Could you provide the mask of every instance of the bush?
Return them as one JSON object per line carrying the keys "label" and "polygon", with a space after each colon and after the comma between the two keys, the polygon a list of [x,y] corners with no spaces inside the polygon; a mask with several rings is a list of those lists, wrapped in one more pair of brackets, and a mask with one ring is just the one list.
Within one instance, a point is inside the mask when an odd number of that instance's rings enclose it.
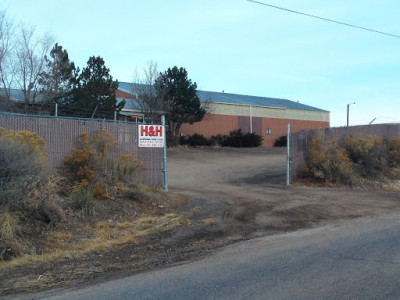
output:
{"label": "bush", "polygon": [[400,138],[388,139],[379,137],[375,135],[371,136],[346,136],[341,141],[335,140],[330,141],[324,145],[325,138],[322,132],[317,132],[309,144],[305,165],[299,168],[298,176],[319,182],[352,185],[358,181],[365,179],[380,179],[395,178],[399,176],[400,158]]}
{"label": "bush", "polygon": [[44,141],[35,133],[24,131],[17,131],[7,130],[0,128],[0,205],[5,206],[9,206],[14,209],[24,209],[32,193],[39,190],[47,183],[49,175],[49,171],[46,164],[46,155],[44,151]]}
{"label": "bush", "polygon": [[299,175],[300,177],[307,178],[313,181],[327,183],[331,183],[351,185],[353,184],[355,180],[351,165],[346,152],[342,149],[335,146],[336,141],[331,141],[326,147],[323,143],[324,139],[322,133],[317,133],[312,139],[309,145],[306,160],[306,167],[302,169]]}
{"label": "bush", "polygon": [[194,134],[191,136],[180,136],[180,145],[189,145],[194,147],[199,146],[211,146],[236,147],[256,147],[260,146],[262,141],[262,137],[254,133],[245,133],[244,135],[240,129],[232,131],[229,135],[223,135],[219,134],[208,139],[202,135],[198,134]]}
{"label": "bush", "polygon": [[114,157],[114,151],[117,144],[111,135],[103,130],[101,130],[90,136],[83,132],[79,137],[78,142],[80,149],[73,149],[71,154],[64,159],[61,171],[67,180],[67,184],[71,186],[78,185],[84,187],[92,187],[94,195],[97,199],[104,199],[109,197],[105,191],[108,185],[113,185],[118,182],[123,182],[127,184],[135,184],[138,180],[138,171],[142,170],[146,167],[133,155],[123,154],[118,158]]}
{"label": "bush", "polygon": [[278,138],[277,138],[274,143],[274,147],[286,147],[287,145],[287,136],[282,136]]}
{"label": "bush", "polygon": [[349,158],[353,164],[353,167],[357,173],[363,177],[370,178],[376,178],[389,175],[390,171],[389,164],[388,165],[389,155],[387,145],[384,140],[384,139],[375,135],[371,135],[367,136],[359,136],[355,137],[351,136],[346,136],[342,142],[342,146],[347,153]]}
{"label": "bush", "polygon": [[256,147],[260,146],[262,141],[262,137],[254,133],[249,133],[243,134],[240,128],[231,132],[230,133],[222,142],[222,146],[229,147]]}
{"label": "bush", "polygon": [[107,170],[104,170],[104,175],[108,182],[114,184],[118,182],[122,182],[126,184],[130,184],[131,185],[137,183],[139,178],[139,171],[145,169],[145,166],[138,160],[134,154],[129,155],[127,154],[123,154],[117,159],[108,159]]}
{"label": "bush", "polygon": [[87,213],[91,213],[92,211],[93,206],[95,197],[94,190],[92,187],[84,186],[78,186],[73,189],[73,190],[69,197],[71,207],[76,210],[82,210],[86,212]]}
{"label": "bush", "polygon": [[387,144],[389,160],[389,165],[390,167],[399,168],[400,166],[400,138],[397,138],[397,137],[390,140],[385,139],[385,143]]}
{"label": "bush", "polygon": [[23,239],[22,233],[26,233],[25,223],[28,227],[33,227],[34,218],[47,223],[60,221],[63,217],[63,213],[62,209],[55,205],[49,205],[51,194],[48,190],[50,173],[47,167],[47,162],[43,139],[35,133],[24,131],[16,131],[0,128],[0,260],[8,260],[21,254],[27,249],[29,242]]}
{"label": "bush", "polygon": [[17,130],[8,130],[0,127],[0,137],[1,137],[11,142],[14,142],[22,146],[26,149],[29,154],[38,155],[44,162],[47,160],[47,156],[45,152],[45,146],[44,148],[45,142],[37,133],[24,130],[21,131]]}
{"label": "bush", "polygon": [[196,133],[191,136],[181,136],[180,139],[180,144],[183,145],[188,145],[193,147],[200,146],[211,146],[212,144],[211,140],[210,140],[206,138],[202,135]]}
{"label": "bush", "polygon": [[212,136],[210,139],[211,145],[220,146],[222,146],[226,140],[228,136],[227,135],[223,135],[219,134],[215,136]]}
{"label": "bush", "polygon": [[125,192],[125,196],[126,198],[136,202],[139,202],[144,203],[150,199],[150,195],[148,187],[144,185],[140,184],[137,185],[133,187],[135,188],[130,189]]}
{"label": "bush", "polygon": [[178,136],[172,136],[166,135],[167,143],[167,147],[174,147],[180,145],[180,137]]}

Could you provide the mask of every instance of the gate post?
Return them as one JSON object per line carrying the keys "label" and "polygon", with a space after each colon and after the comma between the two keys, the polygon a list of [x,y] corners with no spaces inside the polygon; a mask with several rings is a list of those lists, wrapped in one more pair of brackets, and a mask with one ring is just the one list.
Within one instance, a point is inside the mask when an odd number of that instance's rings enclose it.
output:
{"label": "gate post", "polygon": [[166,153],[167,148],[166,129],[165,119],[165,115],[162,115],[161,118],[161,122],[163,126],[164,130],[164,138],[163,157],[163,171],[162,169],[163,175],[164,191],[168,191],[168,181],[167,162],[167,151]]}
{"label": "gate post", "polygon": [[290,184],[290,123],[287,123],[287,149],[286,166],[286,186],[289,186]]}

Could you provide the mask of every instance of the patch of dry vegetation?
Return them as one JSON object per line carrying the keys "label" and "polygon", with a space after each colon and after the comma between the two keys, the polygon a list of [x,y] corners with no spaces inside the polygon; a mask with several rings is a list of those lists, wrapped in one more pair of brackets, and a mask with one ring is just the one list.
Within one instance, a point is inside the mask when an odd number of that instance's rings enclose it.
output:
{"label": "patch of dry vegetation", "polygon": [[309,144],[307,155],[305,162],[298,170],[298,176],[303,179],[328,185],[339,185],[360,186],[364,185],[386,187],[384,186],[396,187],[395,183],[400,177],[400,138],[389,139],[373,135],[364,136],[366,135],[346,136],[341,139],[336,139],[325,142],[324,131],[317,131]]}
{"label": "patch of dry vegetation", "polygon": [[0,260],[9,260],[26,252],[31,250],[35,237],[31,235],[34,231],[37,222],[44,223],[49,223],[52,221],[61,221],[64,217],[62,209],[56,204],[57,200],[57,196],[52,188],[54,183],[46,164],[46,157],[43,139],[39,137],[36,133],[25,131],[19,131],[7,130],[0,128],[0,221]]}
{"label": "patch of dry vegetation", "polygon": [[25,131],[13,131],[0,128],[0,270],[32,265],[63,259],[75,259],[94,252],[103,252],[128,244],[136,243],[140,238],[167,230],[180,225],[187,224],[187,219],[168,210],[169,196],[158,189],[140,184],[140,172],[145,166],[131,154],[124,154],[118,157],[114,155],[115,142],[110,134],[101,130],[92,135],[81,134],[78,140],[79,149],[75,149],[64,160],[57,174],[53,175],[48,168],[43,139],[36,134]]}
{"label": "patch of dry vegetation", "polygon": [[36,263],[49,262],[62,258],[78,258],[83,255],[92,252],[104,252],[116,247],[119,247],[128,244],[136,243],[139,238],[152,234],[161,232],[188,223],[187,219],[175,213],[169,213],[162,216],[151,216],[139,218],[133,221],[113,222],[110,220],[103,220],[98,222],[92,227],[86,228],[88,237],[82,238],[72,232],[66,232],[50,231],[45,240],[46,252],[42,254],[24,254],[10,261],[6,261],[0,262],[0,269],[32,265]]}
{"label": "patch of dry vegetation", "polygon": [[140,173],[145,167],[140,161],[135,158],[134,154],[123,154],[119,157],[115,157],[114,152],[117,143],[109,133],[104,130],[100,130],[90,136],[85,133],[80,134],[78,141],[78,149],[73,149],[71,154],[64,159],[61,171],[65,178],[64,185],[71,186],[75,189],[83,189],[86,194],[89,190],[96,199],[105,199],[110,198],[107,188],[118,183],[123,183],[129,185],[140,182]]}

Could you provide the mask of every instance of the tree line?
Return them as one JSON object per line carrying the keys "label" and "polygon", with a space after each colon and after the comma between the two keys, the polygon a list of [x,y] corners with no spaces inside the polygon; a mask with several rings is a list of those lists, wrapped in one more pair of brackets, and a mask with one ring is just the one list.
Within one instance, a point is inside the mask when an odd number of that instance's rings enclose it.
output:
{"label": "tree line", "polygon": [[119,84],[110,74],[110,69],[106,67],[104,59],[99,56],[91,56],[82,70],[70,60],[67,50],[57,43],[54,43],[54,38],[49,34],[41,35],[37,34],[35,28],[24,25],[15,26],[5,13],[0,11],[0,110],[11,110],[15,103],[11,101],[11,93],[12,89],[20,90],[23,100],[23,112],[27,113],[33,110],[45,111],[57,104],[59,115],[67,116],[111,119],[124,108],[126,101],[135,101],[146,119],[158,120],[157,115],[165,114],[168,127],[167,133],[170,138],[174,139],[183,123],[193,123],[201,120],[206,111],[196,93],[197,85],[189,79],[187,71],[183,68],[173,67],[163,72],[158,72],[156,63],[150,63],[143,76],[136,76],[132,85],[132,98],[117,102],[115,93]]}

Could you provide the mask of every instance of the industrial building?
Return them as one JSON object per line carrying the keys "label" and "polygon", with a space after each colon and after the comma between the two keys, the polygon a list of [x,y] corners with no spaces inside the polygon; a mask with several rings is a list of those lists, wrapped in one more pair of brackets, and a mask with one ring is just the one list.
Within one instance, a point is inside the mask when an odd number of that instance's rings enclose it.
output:
{"label": "industrial building", "polygon": [[[201,134],[208,137],[219,134],[228,134],[233,130],[240,129],[244,132],[252,132],[262,136],[263,140],[262,146],[267,147],[272,147],[276,139],[286,134],[287,123],[290,123],[292,132],[308,129],[321,129],[329,127],[329,112],[324,110],[289,100],[273,98],[251,96],[216,92],[198,91],[197,94],[201,101],[207,108],[207,113],[202,121],[192,124],[183,124],[180,131],[184,135],[191,135],[195,133]],[[126,116],[140,117],[141,113],[139,105],[135,105],[134,97],[132,94],[132,83],[120,82],[116,95],[119,101],[123,99],[129,100],[121,113]]]}

